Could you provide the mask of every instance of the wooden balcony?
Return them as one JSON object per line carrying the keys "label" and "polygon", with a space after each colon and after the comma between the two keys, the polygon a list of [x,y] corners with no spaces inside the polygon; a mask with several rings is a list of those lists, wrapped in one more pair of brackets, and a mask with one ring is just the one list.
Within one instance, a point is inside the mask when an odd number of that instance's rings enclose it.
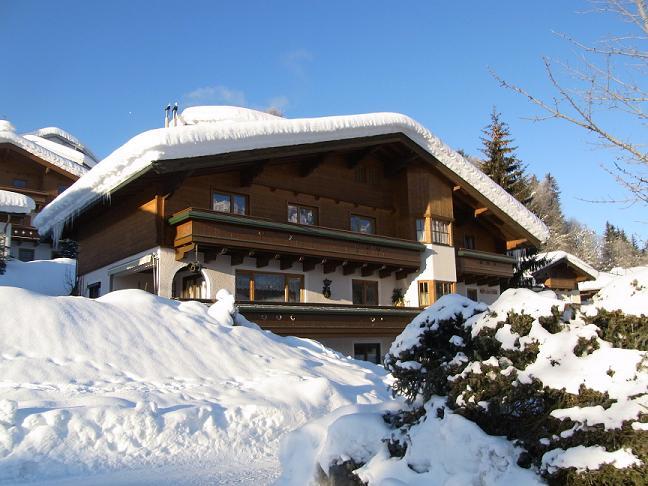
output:
{"label": "wooden balcony", "polygon": [[420,308],[365,306],[325,304],[287,303],[239,303],[239,310],[247,319],[258,324],[264,329],[270,330],[276,334],[313,338],[353,336],[373,337],[378,336],[395,336],[401,333],[406,325],[417,315],[421,312]]}
{"label": "wooden balcony", "polygon": [[40,237],[36,228],[26,225],[12,224],[12,239],[26,241],[39,241]]}
{"label": "wooden balcony", "polygon": [[475,283],[480,284],[498,284],[500,279],[508,279],[513,276],[514,270],[515,258],[507,255],[467,249],[457,249],[457,275],[459,280],[469,284]]}
{"label": "wooden balcony", "polygon": [[177,259],[181,260],[197,246],[207,259],[215,258],[219,255],[230,255],[232,265],[240,264],[246,256],[255,258],[257,267],[264,267],[273,259],[279,260],[281,269],[289,269],[295,264],[301,264],[304,271],[311,271],[318,263],[323,266],[324,273],[332,273],[340,266],[346,275],[359,270],[364,277],[377,272],[381,279],[395,273],[399,279],[417,270],[420,264],[421,253],[425,247],[420,243],[413,241],[328,228],[276,222],[254,217],[189,208],[172,215],[168,222],[175,228],[174,245]]}

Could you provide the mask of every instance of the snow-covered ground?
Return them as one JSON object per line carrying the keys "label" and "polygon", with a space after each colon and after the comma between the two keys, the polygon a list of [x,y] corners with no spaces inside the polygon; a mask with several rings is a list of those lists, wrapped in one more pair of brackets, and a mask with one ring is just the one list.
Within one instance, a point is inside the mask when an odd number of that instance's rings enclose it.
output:
{"label": "snow-covered ground", "polygon": [[6,272],[0,276],[0,292],[5,287],[16,287],[31,290],[41,294],[53,296],[63,296],[70,295],[76,276],[75,269],[77,260],[66,258],[59,258],[51,260],[37,260],[26,262],[13,259],[6,261]]}
{"label": "snow-covered ground", "polygon": [[223,294],[213,309],[195,302],[179,303],[136,290],[118,291],[96,300],[79,297],[50,297],[10,286],[0,288],[0,398],[0,483],[50,480],[50,484],[180,483],[191,484],[270,484],[279,473],[277,457],[279,440],[287,432],[342,406],[390,401],[382,367],[347,359],[311,340],[278,337],[242,320],[242,326],[231,326],[232,299]]}

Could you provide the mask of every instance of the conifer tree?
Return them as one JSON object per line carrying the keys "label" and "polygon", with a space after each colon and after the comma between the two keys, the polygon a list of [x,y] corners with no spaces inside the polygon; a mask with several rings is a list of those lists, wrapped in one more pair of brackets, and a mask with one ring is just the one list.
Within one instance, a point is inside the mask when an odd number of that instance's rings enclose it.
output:
{"label": "conifer tree", "polygon": [[485,156],[481,166],[482,171],[522,203],[527,203],[530,195],[528,179],[525,173],[525,166],[515,154],[516,147],[512,146],[513,139],[511,137],[508,125],[500,119],[501,115],[494,107],[491,116],[491,123],[481,131],[485,135],[481,138],[483,145],[482,152]]}

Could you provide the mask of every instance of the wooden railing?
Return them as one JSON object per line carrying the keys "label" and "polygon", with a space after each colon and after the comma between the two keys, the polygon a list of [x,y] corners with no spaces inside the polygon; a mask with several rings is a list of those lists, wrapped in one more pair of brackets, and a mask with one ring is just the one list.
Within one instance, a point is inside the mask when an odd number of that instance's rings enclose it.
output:
{"label": "wooden railing", "polygon": [[424,245],[414,241],[321,227],[269,221],[264,219],[199,209],[189,208],[173,215],[168,222],[175,227],[174,245],[179,259],[194,249],[196,244],[203,251],[211,248],[223,254],[228,253],[232,256],[238,252],[245,252],[258,258],[279,257],[287,260],[316,258],[320,262],[326,262],[333,271],[337,265],[361,265],[385,272],[411,272],[419,268],[421,252],[425,249]]}
{"label": "wooden railing", "polygon": [[457,271],[458,275],[475,275],[488,276],[502,278],[508,278],[513,277],[515,258],[508,255],[467,249],[457,249]]}

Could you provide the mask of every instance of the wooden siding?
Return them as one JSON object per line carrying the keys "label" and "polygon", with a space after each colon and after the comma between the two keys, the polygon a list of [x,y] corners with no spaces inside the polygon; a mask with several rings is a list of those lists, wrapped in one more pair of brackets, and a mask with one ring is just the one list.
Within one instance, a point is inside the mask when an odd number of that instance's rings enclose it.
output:
{"label": "wooden siding", "polygon": [[472,221],[456,222],[453,226],[453,234],[454,246],[458,248],[465,248],[464,239],[465,235],[473,236],[475,243],[475,250],[496,253],[505,253],[505,248],[506,242],[483,225],[479,224],[477,219]]}
{"label": "wooden siding", "polygon": [[78,232],[76,236],[80,245],[80,251],[78,267],[78,274],[82,275],[101,267],[158,245],[157,229],[158,225],[157,198],[142,201],[142,197],[131,197],[111,206],[109,211],[104,211],[100,218],[85,218],[82,225],[78,225]]}

